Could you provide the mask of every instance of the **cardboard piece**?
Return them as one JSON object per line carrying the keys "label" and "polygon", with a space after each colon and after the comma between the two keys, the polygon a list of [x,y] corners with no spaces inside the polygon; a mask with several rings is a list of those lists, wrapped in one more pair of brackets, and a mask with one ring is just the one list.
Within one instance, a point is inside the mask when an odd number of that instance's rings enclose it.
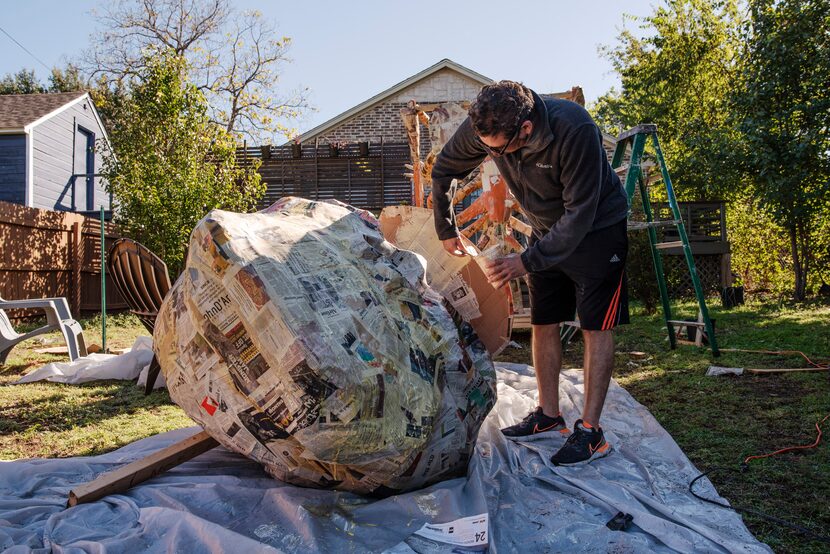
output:
{"label": "cardboard piece", "polygon": [[[486,257],[481,255],[457,257],[445,251],[434,227],[432,210],[409,206],[389,206],[382,211],[379,219],[381,229],[385,237],[399,248],[414,251],[426,259],[427,281],[431,287],[441,292],[465,320],[469,321],[493,357],[503,350],[509,340],[512,309],[512,299],[509,287],[496,289],[487,280],[483,267]],[[474,245],[462,237],[467,250],[481,254]]]}

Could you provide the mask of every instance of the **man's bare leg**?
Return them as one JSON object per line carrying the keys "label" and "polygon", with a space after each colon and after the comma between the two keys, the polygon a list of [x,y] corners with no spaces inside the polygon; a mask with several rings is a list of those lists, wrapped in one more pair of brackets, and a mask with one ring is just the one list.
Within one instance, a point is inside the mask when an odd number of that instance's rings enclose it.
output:
{"label": "man's bare leg", "polygon": [[539,404],[542,408],[544,414],[550,417],[556,417],[559,412],[559,377],[562,364],[562,350],[559,324],[552,324],[548,325],[532,325],[532,353],[533,363],[536,373],[537,384],[539,395]]}
{"label": "man's bare leg", "polygon": [[612,330],[598,331],[582,330],[585,343],[584,364],[585,402],[583,412],[583,420],[593,426],[599,426],[599,422],[611,377],[614,364],[614,346]]}

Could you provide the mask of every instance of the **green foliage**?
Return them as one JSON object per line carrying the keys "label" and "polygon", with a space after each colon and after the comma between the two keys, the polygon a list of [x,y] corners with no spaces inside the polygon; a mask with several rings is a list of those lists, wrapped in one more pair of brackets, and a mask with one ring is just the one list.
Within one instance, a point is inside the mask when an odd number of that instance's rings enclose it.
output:
{"label": "green foliage", "polygon": [[209,121],[206,99],[185,77],[187,73],[186,61],[171,52],[163,51],[148,55],[139,78],[130,85],[126,95],[98,95],[112,121],[109,131],[114,153],[105,152],[104,170],[115,201],[116,219],[128,235],[142,243],[164,259],[174,277],[180,272],[189,235],[198,221],[213,208],[244,212],[253,208],[265,190],[254,165],[240,166],[236,158],[236,143],[231,134]]}
{"label": "green foliage", "polygon": [[754,0],[739,5],[749,8],[745,16],[738,9],[738,0],[663,0],[649,17],[631,18],[640,23],[640,33],[623,30],[616,46],[603,49],[622,82],[622,91],[611,90],[591,107],[597,121],[610,132],[617,133],[639,123],[656,122],[679,200],[721,197],[733,200],[728,223],[735,267],[748,288],[784,293],[786,272],[795,276],[795,298],[801,299],[827,277],[824,273],[830,264],[830,201],[830,4],[824,0]]}
{"label": "green foliage", "polygon": [[791,291],[792,265],[789,244],[783,229],[757,206],[757,201],[747,194],[727,204],[727,231],[732,250],[731,265],[732,271],[748,292],[769,292],[781,296]]}
{"label": "green foliage", "polygon": [[6,74],[0,82],[0,94],[25,94],[46,92],[45,88],[41,85],[36,76],[34,70],[22,69],[15,74]]}
{"label": "green foliage", "polygon": [[91,88],[89,92],[104,126],[108,130],[114,128],[117,124],[117,120],[120,114],[126,109],[125,104],[129,101],[128,92],[123,83],[119,82],[109,83],[103,78],[99,78]]}
{"label": "green foliage", "polygon": [[36,93],[81,91],[86,89],[78,67],[72,64],[68,64],[65,69],[53,68],[49,78],[49,85],[45,86],[39,81],[34,71],[22,69],[15,74],[7,74],[0,81],[0,94],[27,94]]}
{"label": "green foliage", "polygon": [[641,123],[657,123],[662,145],[681,201],[715,197],[737,186],[729,161],[723,154],[732,153],[735,137],[728,124],[727,96],[740,66],[738,42],[740,20],[736,0],[665,0],[648,17],[631,19],[639,22],[642,36],[629,30],[622,30],[616,47],[603,47],[603,53],[612,63],[621,80],[622,92],[613,90],[599,98],[591,110],[599,124],[609,132],[618,133]]}
{"label": "green foliage", "polygon": [[49,83],[48,92],[68,92],[86,90],[87,87],[78,67],[73,64],[68,64],[65,69],[53,68],[49,77]]}
{"label": "green foliage", "polygon": [[830,4],[825,0],[757,0],[750,2],[751,22],[745,29],[746,52],[741,84],[734,97],[735,110],[744,143],[743,168],[762,209],[787,232],[795,277],[794,298],[803,299],[808,289],[809,275],[814,263],[819,230],[828,211],[828,194],[830,190],[830,59]]}

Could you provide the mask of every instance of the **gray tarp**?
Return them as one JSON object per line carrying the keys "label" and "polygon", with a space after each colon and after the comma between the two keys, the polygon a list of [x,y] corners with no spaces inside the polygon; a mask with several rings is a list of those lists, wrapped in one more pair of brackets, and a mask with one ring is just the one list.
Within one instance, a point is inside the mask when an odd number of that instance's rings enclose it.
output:
{"label": "gray tarp", "polygon": [[[478,545],[486,541],[491,552],[632,552],[655,551],[711,552],[771,552],[766,546],[754,539],[734,512],[698,501],[687,492],[687,483],[698,473],[673,440],[642,405],[615,383],[611,385],[602,424],[615,450],[609,456],[584,467],[554,468],[547,459],[564,440],[561,436],[521,445],[504,439],[498,428],[517,421],[535,406],[536,391],[531,369],[521,365],[498,364],[499,400],[482,427],[467,477],[446,481],[422,490],[380,500],[363,498],[350,493],[299,488],[269,478],[257,463],[219,447],[125,493],[69,509],[64,508],[70,488],[197,432],[193,427],[141,440],[109,454],[89,458],[41,459],[0,463],[0,546],[10,552],[201,552],[465,552],[466,548],[440,543],[433,538],[450,527],[423,530],[425,524],[440,524],[487,513],[487,524],[478,517]],[[569,423],[578,417],[583,395],[580,371],[565,371],[561,384],[564,414]],[[625,532],[609,530],[604,524],[619,510],[633,515],[634,525]],[[701,493],[717,499],[715,489],[705,479],[698,483]],[[454,535],[462,534],[473,519],[453,524]]]}

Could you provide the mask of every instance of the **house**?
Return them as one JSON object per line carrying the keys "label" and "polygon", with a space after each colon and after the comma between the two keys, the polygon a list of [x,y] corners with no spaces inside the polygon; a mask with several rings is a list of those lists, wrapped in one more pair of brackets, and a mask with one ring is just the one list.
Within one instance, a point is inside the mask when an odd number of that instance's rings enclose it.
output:
{"label": "house", "polygon": [[[365,142],[407,143],[408,139],[400,113],[410,99],[422,105],[437,104],[447,102],[467,103],[473,100],[483,85],[494,83],[494,79],[487,77],[449,59],[443,59],[437,63],[356,105],[352,108],[301,134],[297,140],[303,144],[313,144]],[[564,98],[585,104],[581,87],[573,87],[570,91],[541,95]],[[422,150],[429,149],[429,134],[422,126],[421,133]]]}
{"label": "house", "polygon": [[102,165],[101,146],[109,148],[109,142],[100,118],[88,92],[73,92],[36,94],[0,95],[0,200],[37,208],[64,211],[91,212],[100,208],[110,209],[111,199],[105,188],[105,184],[98,174]]}
{"label": "house", "polygon": [[[400,111],[413,99],[425,110],[447,102],[468,103],[475,98],[483,85],[493,83],[492,79],[448,59],[444,59],[321,124],[303,133],[290,143],[279,146],[268,145],[243,149],[243,156],[261,159],[260,174],[266,185],[266,192],[261,203],[262,208],[287,195],[317,199],[336,198],[368,210],[379,211],[383,206],[412,202],[412,182],[406,175],[411,159],[407,135]],[[569,91],[552,95],[584,103],[581,88],[575,87]],[[422,125],[420,145],[423,158],[432,147],[427,128]]]}

